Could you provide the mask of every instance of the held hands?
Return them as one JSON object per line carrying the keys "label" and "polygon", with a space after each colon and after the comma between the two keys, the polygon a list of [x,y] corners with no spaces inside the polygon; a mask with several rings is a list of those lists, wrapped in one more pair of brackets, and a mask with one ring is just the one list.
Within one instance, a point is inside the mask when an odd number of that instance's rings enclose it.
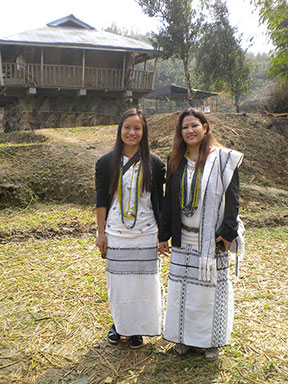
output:
{"label": "held hands", "polygon": [[158,251],[160,255],[168,256],[170,252],[170,248],[168,244],[168,241],[164,241],[166,242],[159,242],[158,247]]}
{"label": "held hands", "polygon": [[216,243],[221,242],[221,240],[224,244],[225,250],[227,251],[229,247],[231,242],[230,242],[226,240],[221,236],[218,236],[216,239]]}
{"label": "held hands", "polygon": [[107,238],[105,233],[103,234],[98,234],[96,240],[96,245],[99,249],[102,254],[106,254],[107,250]]}

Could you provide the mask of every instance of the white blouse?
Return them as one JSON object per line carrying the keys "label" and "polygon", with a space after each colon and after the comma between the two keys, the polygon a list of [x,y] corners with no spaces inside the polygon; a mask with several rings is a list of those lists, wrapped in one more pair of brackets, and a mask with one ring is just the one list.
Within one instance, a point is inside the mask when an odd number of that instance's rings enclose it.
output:
{"label": "white blouse", "polygon": [[[181,215],[181,223],[189,227],[191,227],[199,229],[200,225],[201,202],[199,198],[198,205],[198,207],[192,217],[186,217],[182,212]],[[187,182],[187,196],[190,196],[193,176],[194,175],[196,163],[191,161],[192,160],[188,159],[187,168],[188,179]],[[181,231],[182,236],[181,238],[181,242],[186,243],[194,243],[198,241],[198,233],[186,231],[183,227]],[[200,192],[198,196],[201,196]]]}
{"label": "white blouse", "polygon": [[[134,221],[134,218],[128,218],[124,217],[124,221],[126,226],[122,223],[120,205],[118,199],[117,190],[112,200],[112,204],[108,214],[105,231],[110,235],[132,238],[141,234],[155,234],[158,230],[156,221],[153,210],[151,199],[151,192],[141,192],[138,204],[137,219],[134,228],[130,229],[126,227],[132,225]],[[135,163],[137,164],[131,166],[123,176],[123,205],[125,210],[128,214],[132,212],[135,203],[136,193],[137,174],[139,168],[140,162]],[[123,166],[129,160],[125,155],[123,158]]]}

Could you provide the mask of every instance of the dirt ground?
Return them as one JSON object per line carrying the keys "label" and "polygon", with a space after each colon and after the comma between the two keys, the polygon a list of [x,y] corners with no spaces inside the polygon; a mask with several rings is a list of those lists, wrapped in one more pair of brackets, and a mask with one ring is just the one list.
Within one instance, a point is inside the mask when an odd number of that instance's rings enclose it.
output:
{"label": "dirt ground", "polygon": [[[51,201],[75,203],[93,205],[95,201],[94,172],[95,163],[100,156],[111,149],[115,140],[117,126],[100,126],[102,127],[47,129],[29,132],[18,132],[6,134],[0,132],[0,159],[1,163],[0,174],[0,207],[8,207],[12,204],[25,205],[40,201]],[[288,147],[287,143],[288,123],[288,117],[275,118],[264,114],[234,114],[212,113],[207,116],[216,139],[223,145],[244,152],[244,159],[240,169],[241,191],[241,205],[255,210],[271,206],[287,206],[288,180]],[[172,145],[174,130],[180,113],[155,115],[148,119],[151,150],[160,155],[165,162]]]}
{"label": "dirt ground", "polygon": [[[288,148],[286,135],[288,134],[288,117],[276,118],[262,114],[234,114],[212,113],[207,116],[211,128],[215,138],[223,145],[244,153],[244,158],[243,165],[240,170],[244,176],[244,181],[248,181],[251,184],[260,184],[263,186],[277,186],[287,190],[288,180]],[[149,119],[149,127],[150,131],[151,147],[163,155],[169,152],[171,146],[173,134],[179,114],[178,112],[173,114],[155,115]]]}

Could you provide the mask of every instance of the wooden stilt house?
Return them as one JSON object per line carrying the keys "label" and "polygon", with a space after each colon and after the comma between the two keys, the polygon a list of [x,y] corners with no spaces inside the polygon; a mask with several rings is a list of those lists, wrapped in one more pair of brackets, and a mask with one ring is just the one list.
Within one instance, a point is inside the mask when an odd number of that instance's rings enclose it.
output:
{"label": "wooden stilt house", "polygon": [[138,99],[150,93],[153,89],[156,58],[152,66],[146,63],[154,57],[155,51],[151,45],[140,41],[107,32],[97,30],[71,15],[70,15],[59,20],[52,22],[41,28],[25,32],[0,40],[0,107],[4,107],[3,127],[5,131],[81,125],[109,124],[118,121],[120,114],[131,105],[138,105]]}

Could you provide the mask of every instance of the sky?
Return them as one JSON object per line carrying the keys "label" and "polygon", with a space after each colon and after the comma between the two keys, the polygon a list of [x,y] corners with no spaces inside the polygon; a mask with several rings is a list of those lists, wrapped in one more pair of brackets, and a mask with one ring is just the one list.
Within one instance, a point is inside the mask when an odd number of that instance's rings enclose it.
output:
{"label": "sky", "polygon": [[[110,26],[114,22],[118,27],[123,28],[144,34],[152,31],[157,32],[159,25],[158,21],[143,14],[140,6],[133,0],[48,0],[44,1],[34,0],[14,0],[2,2],[1,9],[0,38],[7,37],[25,31],[42,27],[50,22],[71,14],[88,24],[100,30]],[[243,34],[243,48],[247,48],[249,38],[254,36],[254,44],[248,49],[255,54],[264,52],[268,53],[272,46],[265,36],[265,27],[258,24],[258,15],[252,12],[252,7],[249,0],[226,0],[230,14],[230,24],[238,27],[239,32]]]}

